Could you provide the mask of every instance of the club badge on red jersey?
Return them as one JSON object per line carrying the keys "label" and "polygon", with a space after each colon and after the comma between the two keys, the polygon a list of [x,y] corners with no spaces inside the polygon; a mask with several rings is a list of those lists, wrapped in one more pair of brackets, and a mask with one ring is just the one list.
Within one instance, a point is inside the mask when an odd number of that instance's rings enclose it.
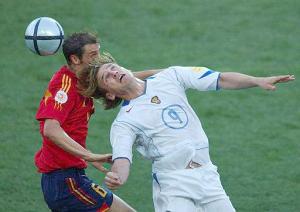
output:
{"label": "club badge on red jersey", "polygon": [[71,86],[71,79],[68,75],[64,74],[62,78],[62,83],[61,87],[57,93],[56,93],[54,98],[55,102],[54,108],[57,109],[62,110],[62,105],[68,101],[68,96],[67,94]]}

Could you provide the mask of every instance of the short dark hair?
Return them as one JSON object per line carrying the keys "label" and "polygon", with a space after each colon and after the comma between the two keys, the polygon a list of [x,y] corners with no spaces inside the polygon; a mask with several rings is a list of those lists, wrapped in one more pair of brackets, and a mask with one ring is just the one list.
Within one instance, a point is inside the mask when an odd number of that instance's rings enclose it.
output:
{"label": "short dark hair", "polygon": [[67,62],[70,66],[71,63],[70,58],[71,55],[75,55],[81,59],[84,52],[83,51],[83,47],[88,44],[94,44],[99,43],[99,41],[96,36],[96,35],[93,34],[88,32],[80,32],[78,33],[74,33],[67,37],[64,41],[63,46],[62,44],[63,53]]}

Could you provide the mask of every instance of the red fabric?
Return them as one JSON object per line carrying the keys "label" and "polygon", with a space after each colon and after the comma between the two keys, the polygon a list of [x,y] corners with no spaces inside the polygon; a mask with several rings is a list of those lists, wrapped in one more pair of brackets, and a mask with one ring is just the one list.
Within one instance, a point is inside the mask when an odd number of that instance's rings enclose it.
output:
{"label": "red fabric", "polygon": [[102,206],[100,206],[102,207],[98,209],[97,212],[106,212],[111,208],[104,202]]}
{"label": "red fabric", "polygon": [[68,135],[82,146],[86,148],[86,138],[88,130],[88,120],[93,112],[94,112],[93,99],[84,97],[78,93],[76,85],[77,83],[77,79],[75,74],[64,65],[59,71],[54,74],[42,99],[35,118],[40,122],[40,132],[42,136],[43,142],[41,149],[35,154],[35,163],[39,172],[44,173],[50,172],[59,169],[64,169],[72,167],[81,168],[86,168],[87,166],[85,161],[66,152],[60,148],[51,141],[46,138],[43,134],[44,123],[45,119],[53,119],[57,120]]}

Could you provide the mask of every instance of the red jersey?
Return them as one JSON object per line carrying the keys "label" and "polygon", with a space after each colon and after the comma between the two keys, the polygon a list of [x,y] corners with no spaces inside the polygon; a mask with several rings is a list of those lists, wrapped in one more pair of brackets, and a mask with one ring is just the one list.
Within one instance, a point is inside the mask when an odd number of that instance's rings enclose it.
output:
{"label": "red jersey", "polygon": [[59,169],[64,169],[73,167],[78,168],[86,168],[87,164],[84,160],[68,153],[56,145],[55,143],[48,139],[43,135],[43,131],[45,119],[54,119],[58,121],[65,132],[73,139],[85,148],[86,146],[86,138],[88,130],[88,121],[91,115],[94,111],[93,99],[85,97],[79,94],[77,88],[77,80],[76,75],[64,65],[59,71],[54,74],[42,99],[35,118],[40,122],[40,132],[42,136],[43,142],[41,149],[35,154],[35,163],[39,172],[44,173],[50,172]]}

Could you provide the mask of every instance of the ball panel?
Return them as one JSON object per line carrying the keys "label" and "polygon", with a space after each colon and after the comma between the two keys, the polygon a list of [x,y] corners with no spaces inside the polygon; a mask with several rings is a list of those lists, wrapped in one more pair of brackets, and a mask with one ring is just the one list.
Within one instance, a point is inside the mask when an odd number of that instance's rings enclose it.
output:
{"label": "ball panel", "polygon": [[37,54],[37,52],[35,50],[34,45],[34,41],[32,40],[27,40],[25,39],[26,46],[30,49],[29,50],[33,51],[32,52]]}
{"label": "ball panel", "polygon": [[41,55],[45,56],[46,55],[50,55],[54,53],[59,49],[61,42],[61,40],[57,39],[59,40],[37,40],[37,44],[40,54]]}
{"label": "ball panel", "polygon": [[42,18],[37,18],[35,19],[30,23],[26,29],[25,34],[25,36],[32,36],[34,35],[34,31],[36,23]]}
{"label": "ball panel", "polygon": [[37,36],[56,36],[60,35],[60,31],[58,27],[57,26],[56,22],[53,19],[49,18],[48,18],[42,17],[40,23],[38,27]]}

